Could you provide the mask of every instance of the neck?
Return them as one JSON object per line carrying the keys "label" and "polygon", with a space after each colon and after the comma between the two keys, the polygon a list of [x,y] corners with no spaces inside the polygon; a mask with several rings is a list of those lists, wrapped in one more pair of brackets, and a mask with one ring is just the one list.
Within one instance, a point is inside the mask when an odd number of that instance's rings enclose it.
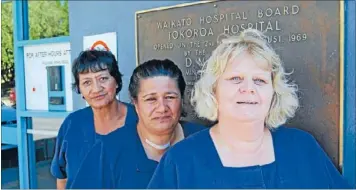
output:
{"label": "neck", "polygon": [[[147,129],[140,121],[137,126],[137,130],[141,141],[145,150],[146,154],[149,158],[154,160],[159,161],[162,156],[166,151],[169,147],[173,145],[176,140],[177,136],[178,126],[174,128],[173,129],[173,130],[168,132],[164,134],[156,134],[149,131]],[[162,146],[167,144],[170,143],[170,146],[169,146],[165,149],[158,149],[151,145],[154,144],[160,146]],[[146,141],[148,140],[149,142]]]}
{"label": "neck", "polygon": [[239,150],[247,152],[253,152],[260,148],[262,143],[264,139],[265,133],[264,121],[246,122],[237,123],[227,120],[219,119],[219,123],[216,126],[216,130],[219,135],[224,142]]}
{"label": "neck", "polygon": [[101,108],[93,108],[94,118],[97,122],[101,123],[105,123],[110,121],[113,120],[117,119],[120,114],[119,113],[119,105],[118,101],[114,100],[113,102],[106,106]]}

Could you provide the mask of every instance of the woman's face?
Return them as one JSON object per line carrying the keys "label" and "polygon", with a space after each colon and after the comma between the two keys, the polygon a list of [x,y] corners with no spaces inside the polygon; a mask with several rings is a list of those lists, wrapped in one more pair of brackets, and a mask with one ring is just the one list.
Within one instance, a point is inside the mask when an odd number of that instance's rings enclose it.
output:
{"label": "woman's face", "polygon": [[246,53],[242,53],[230,62],[222,75],[217,81],[216,94],[218,105],[218,118],[225,117],[240,122],[247,122],[264,121],[268,114],[274,92],[272,84],[272,78],[270,69],[267,68],[267,61],[263,59],[257,59]]}
{"label": "woman's face", "polygon": [[93,73],[94,72],[82,73],[84,74],[79,74],[79,88],[81,93],[90,106],[94,108],[101,108],[106,106],[116,100],[116,89],[118,86],[114,77],[112,77],[107,69],[102,71],[101,71]]}
{"label": "woman's face", "polygon": [[139,122],[144,125],[148,131],[157,134],[167,134],[172,133],[179,121],[181,113],[182,105],[182,100],[181,96],[180,91],[175,80],[169,77],[163,76],[157,76],[159,77],[154,77],[140,80],[139,88],[137,98],[134,103],[139,118]]}

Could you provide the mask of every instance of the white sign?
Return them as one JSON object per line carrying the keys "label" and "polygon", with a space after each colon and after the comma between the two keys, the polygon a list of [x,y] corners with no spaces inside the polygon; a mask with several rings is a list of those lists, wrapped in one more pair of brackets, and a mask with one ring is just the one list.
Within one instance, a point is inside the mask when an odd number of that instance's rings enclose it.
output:
{"label": "white sign", "polygon": [[115,32],[110,32],[112,33],[107,33],[96,35],[88,36],[84,36],[83,39],[83,48],[84,50],[93,49],[104,49],[110,51],[114,54],[116,59],[117,59],[117,37]]}
{"label": "white sign", "polygon": [[65,79],[64,83],[66,100],[66,111],[73,111],[73,103],[71,86],[72,82],[71,74],[70,43],[55,43],[53,44],[46,44],[27,46],[24,47],[24,55],[25,77],[26,103],[26,108],[29,110],[48,110],[48,80],[46,66],[55,66],[64,65],[64,73]]}
{"label": "white sign", "polygon": [[[84,50],[95,49],[102,49],[110,51],[115,57],[117,61],[117,37],[116,32],[111,32],[109,33],[105,33],[96,35],[86,36],[83,37],[83,48]],[[86,101],[86,105],[89,106],[89,105]],[[117,95],[117,98],[119,98],[119,95]]]}

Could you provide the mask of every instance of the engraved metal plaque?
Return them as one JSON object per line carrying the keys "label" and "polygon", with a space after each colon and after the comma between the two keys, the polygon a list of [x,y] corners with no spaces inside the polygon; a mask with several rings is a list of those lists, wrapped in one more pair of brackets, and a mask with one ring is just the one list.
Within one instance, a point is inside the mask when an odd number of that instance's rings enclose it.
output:
{"label": "engraved metal plaque", "polygon": [[340,1],[287,1],[283,2],[265,1],[217,1],[212,2],[206,2],[137,12],[136,17],[136,29],[137,63],[139,64],[151,59],[170,59],[178,64],[184,75],[187,85],[185,97],[185,109],[188,113],[185,119],[198,121],[189,102],[191,87],[199,77],[198,72],[204,64],[217,44],[217,38],[221,34],[237,35],[241,30],[251,27],[266,32],[269,41],[281,57],[287,72],[294,72],[289,77],[299,86],[300,108],[294,118],[288,122],[287,126],[297,127],[312,133],[326,151],[336,165],[339,163],[339,146],[340,112],[341,108],[340,103],[340,78],[342,74],[340,68],[343,64],[341,59],[342,55],[340,48],[343,42],[340,36],[340,31],[343,27],[343,19],[340,15]]}

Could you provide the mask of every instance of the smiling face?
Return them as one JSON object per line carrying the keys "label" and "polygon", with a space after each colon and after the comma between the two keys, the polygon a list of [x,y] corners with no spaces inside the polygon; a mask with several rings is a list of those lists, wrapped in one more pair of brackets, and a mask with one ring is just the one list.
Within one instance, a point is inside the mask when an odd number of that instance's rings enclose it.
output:
{"label": "smiling face", "polygon": [[118,86],[114,77],[112,77],[107,69],[102,71],[96,72],[95,73],[91,72],[79,74],[79,86],[80,92],[91,107],[96,108],[101,108],[106,106],[113,102],[116,98],[116,89]]}
{"label": "smiling face", "polygon": [[163,76],[159,76],[140,80],[139,89],[138,93],[137,98],[134,103],[136,108],[136,111],[139,117],[139,122],[141,122],[146,129],[156,134],[168,134],[172,132],[177,125],[181,114],[181,110],[182,100],[181,95],[179,89],[175,80],[169,77]]}
{"label": "smiling face", "polygon": [[245,122],[264,121],[268,114],[273,95],[273,90],[271,72],[269,68],[267,68],[267,61],[263,59],[258,59],[245,52],[243,52],[230,62],[227,66],[224,72],[217,81],[217,85],[215,91],[218,104],[218,117],[224,117],[240,122]]}

